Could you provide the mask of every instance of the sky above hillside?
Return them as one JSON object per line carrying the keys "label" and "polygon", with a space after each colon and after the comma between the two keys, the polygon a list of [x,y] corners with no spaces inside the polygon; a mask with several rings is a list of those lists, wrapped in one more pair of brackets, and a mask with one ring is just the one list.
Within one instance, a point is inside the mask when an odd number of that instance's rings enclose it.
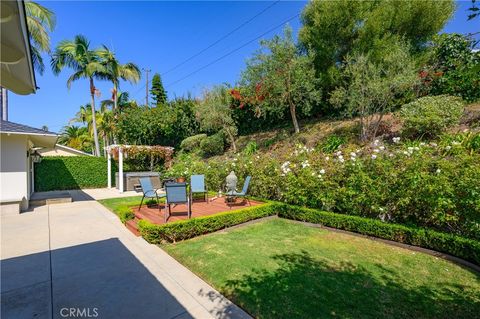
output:
{"label": "sky above hillside", "polygon": [[[53,48],[60,40],[71,39],[77,34],[84,34],[91,42],[92,48],[104,44],[113,49],[121,63],[134,62],[142,68],[151,70],[150,80],[154,72],[159,72],[170,98],[190,93],[196,97],[205,88],[223,82],[235,83],[248,58],[259,48],[257,37],[268,38],[280,33],[286,20],[296,33],[300,27],[299,14],[307,2],[301,1],[280,2],[258,1],[229,2],[225,1],[166,2],[156,1],[139,2],[119,1],[86,2],[68,1],[40,1],[40,3],[55,12],[57,19],[57,26],[51,37]],[[9,120],[37,127],[47,125],[50,130],[58,132],[75,114],[80,106],[89,102],[89,91],[87,80],[76,81],[68,91],[66,81],[72,71],[67,69],[55,77],[49,69],[49,58],[44,56],[47,66],[44,76],[37,74],[37,84],[40,88],[36,94],[27,96],[9,94]],[[458,2],[458,8],[453,19],[445,27],[444,32],[472,33],[480,31],[480,20],[467,22],[467,9],[471,1]],[[132,98],[143,104],[145,100],[145,75],[138,84],[121,83],[121,90],[129,92]],[[101,91],[100,100],[111,98],[111,83],[97,81],[96,85]],[[177,66],[223,37],[242,24],[245,25],[209,49],[179,66]]]}

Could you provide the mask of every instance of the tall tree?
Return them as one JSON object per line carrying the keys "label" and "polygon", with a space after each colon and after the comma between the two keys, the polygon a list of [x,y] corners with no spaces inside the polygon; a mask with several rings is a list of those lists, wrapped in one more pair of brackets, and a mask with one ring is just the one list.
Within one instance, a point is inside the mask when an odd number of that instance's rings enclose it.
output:
{"label": "tall tree", "polygon": [[384,115],[392,110],[400,97],[414,87],[418,80],[414,62],[408,51],[408,47],[398,40],[387,45],[388,49],[383,54],[383,60],[379,61],[371,54],[356,53],[346,58],[346,62],[342,71],[343,84],[334,90],[330,99],[333,105],[340,107],[351,116],[358,116],[361,128],[360,138],[364,141],[375,137]]}
{"label": "tall tree", "polygon": [[[29,32],[29,37],[31,45],[31,50],[32,62],[35,70],[41,74],[43,74],[45,68],[41,54],[44,53],[50,53],[50,39],[49,32],[52,32],[55,26],[55,17],[54,13],[45,7],[33,1],[26,1],[25,4],[27,27]],[[2,111],[1,118],[7,120],[8,118],[8,91],[2,87],[1,89],[0,102]]]}
{"label": "tall tree", "polygon": [[330,1],[313,0],[305,8],[302,15],[303,26],[299,33],[300,42],[315,58],[315,66],[317,75],[321,80],[322,86],[329,91],[336,85],[339,79],[339,70],[347,55],[351,55],[357,52],[361,54],[374,51],[379,39],[392,36],[397,36],[405,39],[413,52],[420,52],[429,40],[442,29],[445,24],[451,17],[455,9],[455,4],[453,0],[440,1],[434,0],[411,0],[399,1],[395,0],[363,1],[340,0]]}
{"label": "tall tree", "polygon": [[297,118],[299,113],[309,115],[313,105],[320,100],[320,94],[316,87],[316,81],[311,57],[298,54],[297,47],[293,40],[291,28],[287,27],[284,31],[284,37],[275,36],[270,40],[261,41],[262,50],[258,51],[247,63],[246,71],[242,72],[240,84],[244,88],[244,92],[253,104],[257,105],[259,109],[259,114],[275,115],[282,118],[288,109],[296,134],[300,131]]}
{"label": "tall tree", "polygon": [[122,93],[118,94],[116,104],[113,98],[114,98],[112,95],[112,99],[108,99],[104,100],[101,101],[101,107],[102,109],[106,108],[110,108],[117,114],[121,113],[130,108],[138,106],[135,100],[131,100],[128,92],[120,92]]}
{"label": "tall tree", "polygon": [[237,150],[235,140],[238,131],[232,116],[232,109],[230,106],[230,101],[229,88],[224,85],[220,86],[216,86],[211,89],[204,92],[203,97],[197,108],[197,114],[201,128],[205,131],[215,130],[216,131],[223,131],[227,137],[235,153]]}
{"label": "tall tree", "polygon": [[155,74],[152,79],[152,84],[150,92],[151,93],[156,104],[158,106],[165,104],[166,104],[167,100],[167,93],[165,90],[159,73],[155,73]]}
{"label": "tall tree", "polygon": [[135,64],[131,62],[124,64],[119,63],[113,51],[109,50],[104,44],[103,49],[98,50],[98,54],[101,60],[100,62],[105,66],[106,70],[106,77],[113,83],[112,97],[114,104],[114,110],[117,110],[118,106],[117,104],[118,100],[118,92],[120,85],[120,79],[127,81],[133,84],[138,82],[141,77],[141,73],[139,67]]}
{"label": "tall tree", "polygon": [[79,150],[86,151],[91,151],[92,141],[91,137],[86,127],[82,127],[73,125],[63,127],[59,139],[59,143]]}
{"label": "tall tree", "polygon": [[469,102],[480,101],[480,51],[475,50],[476,40],[472,37],[454,33],[444,33],[435,37],[431,44],[431,48],[428,60],[420,74],[423,83],[423,87],[427,93],[434,95],[446,94],[459,96],[463,99]]}
{"label": "tall tree", "polygon": [[49,33],[54,30],[56,22],[55,15],[52,11],[36,2],[30,1],[26,1],[25,3],[27,26],[28,26],[32,57],[33,64],[36,70],[41,74],[43,74],[45,67],[41,53],[50,53],[50,37]]}
{"label": "tall tree", "polygon": [[[90,135],[93,137],[93,128],[92,111],[90,103],[85,105],[81,105],[78,112],[74,115],[76,116],[70,120],[70,123],[80,123],[84,125],[86,125],[86,127]],[[96,120],[97,126],[99,121],[99,117],[101,112],[96,111]]]}
{"label": "tall tree", "polygon": [[[94,50],[90,49],[90,42],[82,35],[78,35],[72,40],[64,40],[59,43],[52,56],[51,65],[54,74],[57,75],[65,68],[72,69],[74,73],[67,79],[67,87],[70,89],[73,82],[83,78],[89,80],[89,88],[91,100],[91,105],[92,114],[96,114],[95,107],[95,95],[99,93],[94,84],[94,79],[109,79],[107,73],[107,69],[101,62],[98,50]],[[95,146],[95,156],[101,156],[96,122],[96,117],[92,115],[92,124]]]}
{"label": "tall tree", "polygon": [[[103,139],[103,150],[105,156],[105,147],[111,144],[116,129],[115,124],[115,120],[114,111],[110,110],[106,104],[102,103],[100,110],[95,113],[96,114],[95,118],[97,126],[98,136]],[[73,119],[71,119],[70,123],[81,123],[86,126],[87,133],[93,138],[93,120],[92,111],[90,105],[86,104],[81,106],[79,110]]]}

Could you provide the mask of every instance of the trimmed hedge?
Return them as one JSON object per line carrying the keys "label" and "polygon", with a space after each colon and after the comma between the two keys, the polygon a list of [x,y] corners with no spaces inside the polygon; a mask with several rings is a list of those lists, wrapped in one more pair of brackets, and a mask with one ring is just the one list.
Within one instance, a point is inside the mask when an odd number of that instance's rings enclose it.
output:
{"label": "trimmed hedge", "polygon": [[144,239],[153,244],[159,244],[163,242],[176,242],[216,231],[252,220],[269,216],[276,215],[282,218],[318,224],[370,236],[425,248],[449,254],[480,265],[480,242],[472,239],[426,229],[382,222],[378,220],[361,217],[328,212],[297,206],[274,202],[269,202],[267,204],[215,215],[202,217],[160,225],[156,225],[144,220],[139,221],[138,225],[140,232]]}
{"label": "trimmed hedge", "polygon": [[378,220],[354,216],[328,212],[312,209],[284,204],[275,204],[274,208],[279,217],[294,220],[313,223],[344,230],[407,244],[426,248],[456,256],[474,263],[480,266],[480,241],[465,238],[451,234],[443,233],[432,230],[382,222]]}
{"label": "trimmed hedge", "polygon": [[[35,190],[38,191],[64,190],[71,189],[107,187],[107,160],[101,157],[79,156],[64,157],[60,156],[58,157],[44,157],[41,162],[35,164]],[[115,173],[115,166],[112,161],[112,184],[114,184]]]}
{"label": "trimmed hedge", "polygon": [[131,208],[127,206],[123,206],[116,209],[115,213],[116,213],[123,224],[127,223],[126,222],[135,218],[135,215]]}
{"label": "trimmed hedge", "polygon": [[180,241],[216,231],[229,227],[247,222],[252,220],[269,216],[276,214],[275,204],[269,203],[261,205],[214,215],[190,219],[183,221],[179,221],[161,225],[156,225],[144,220],[138,221],[138,228],[143,238],[153,244],[159,244],[165,241],[170,242]]}

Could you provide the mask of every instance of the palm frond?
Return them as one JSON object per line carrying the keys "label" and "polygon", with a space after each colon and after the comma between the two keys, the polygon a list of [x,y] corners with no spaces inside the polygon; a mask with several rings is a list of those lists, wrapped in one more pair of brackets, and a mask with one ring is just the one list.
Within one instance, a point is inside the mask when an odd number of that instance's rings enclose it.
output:
{"label": "palm frond", "polygon": [[81,70],[82,71],[78,71],[71,75],[67,80],[67,88],[70,89],[73,82],[82,78],[86,78],[88,77],[86,73],[85,75],[85,72]]}
{"label": "palm frond", "polygon": [[38,49],[34,46],[32,46],[31,49],[31,54],[33,66],[37,72],[38,72],[42,75],[43,75],[45,68],[45,66],[41,54]]}
{"label": "palm frond", "polygon": [[34,47],[40,52],[50,52],[50,39],[49,32],[52,32],[56,25],[56,21],[54,13],[45,7],[35,2],[31,1],[26,1],[25,4],[27,25],[33,48]]}
{"label": "palm frond", "polygon": [[28,16],[33,16],[37,18],[42,24],[46,26],[49,32],[52,32],[56,25],[56,19],[55,15],[52,11],[45,7],[35,2],[31,1],[25,1],[25,7],[27,15]]}
{"label": "palm frond", "polygon": [[119,74],[122,79],[128,81],[133,84],[138,82],[140,80],[141,76],[141,72],[139,68],[136,64],[129,62],[119,67]]}
{"label": "palm frond", "polygon": [[50,39],[49,35],[47,31],[44,27],[41,21],[40,21],[35,17],[27,17],[27,24],[32,45],[45,52],[50,52]]}

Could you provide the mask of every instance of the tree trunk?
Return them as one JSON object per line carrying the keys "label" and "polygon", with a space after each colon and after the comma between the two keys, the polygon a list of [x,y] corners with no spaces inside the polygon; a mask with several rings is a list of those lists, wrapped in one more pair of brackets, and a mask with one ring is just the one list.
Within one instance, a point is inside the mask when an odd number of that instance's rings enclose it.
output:
{"label": "tree trunk", "polygon": [[290,112],[294,127],[295,133],[299,133],[300,131],[299,125],[297,120],[296,113],[295,105],[294,104],[290,102]]}
{"label": "tree trunk", "polygon": [[360,115],[360,126],[361,130],[360,135],[360,139],[363,143],[364,142],[367,140],[367,126],[366,120],[363,115]]}
{"label": "tree trunk", "polygon": [[238,152],[237,151],[237,149],[234,136],[233,135],[229,129],[226,129],[227,135],[228,135],[232,145],[234,153]]}
{"label": "tree trunk", "polygon": [[92,119],[92,126],[94,135],[95,149],[95,153],[97,157],[100,157],[100,151],[98,135],[96,123],[95,101],[95,89],[94,85],[93,78],[90,78],[90,87],[91,99]]}
{"label": "tree trunk", "polygon": [[114,93],[113,91],[114,105],[114,112],[116,112],[118,108],[117,93],[117,87],[115,83],[113,89]]}
{"label": "tree trunk", "polygon": [[[116,117],[118,112],[118,95],[117,86],[114,82],[114,95],[113,93],[114,101],[114,113],[113,111],[114,117],[114,121],[116,121]],[[114,144],[117,144],[117,138],[115,130],[113,132],[113,138]]]}
{"label": "tree trunk", "polygon": [[383,118],[384,114],[382,113],[381,113],[378,120],[375,125],[375,127],[372,138],[373,140],[376,137],[378,130]]}

